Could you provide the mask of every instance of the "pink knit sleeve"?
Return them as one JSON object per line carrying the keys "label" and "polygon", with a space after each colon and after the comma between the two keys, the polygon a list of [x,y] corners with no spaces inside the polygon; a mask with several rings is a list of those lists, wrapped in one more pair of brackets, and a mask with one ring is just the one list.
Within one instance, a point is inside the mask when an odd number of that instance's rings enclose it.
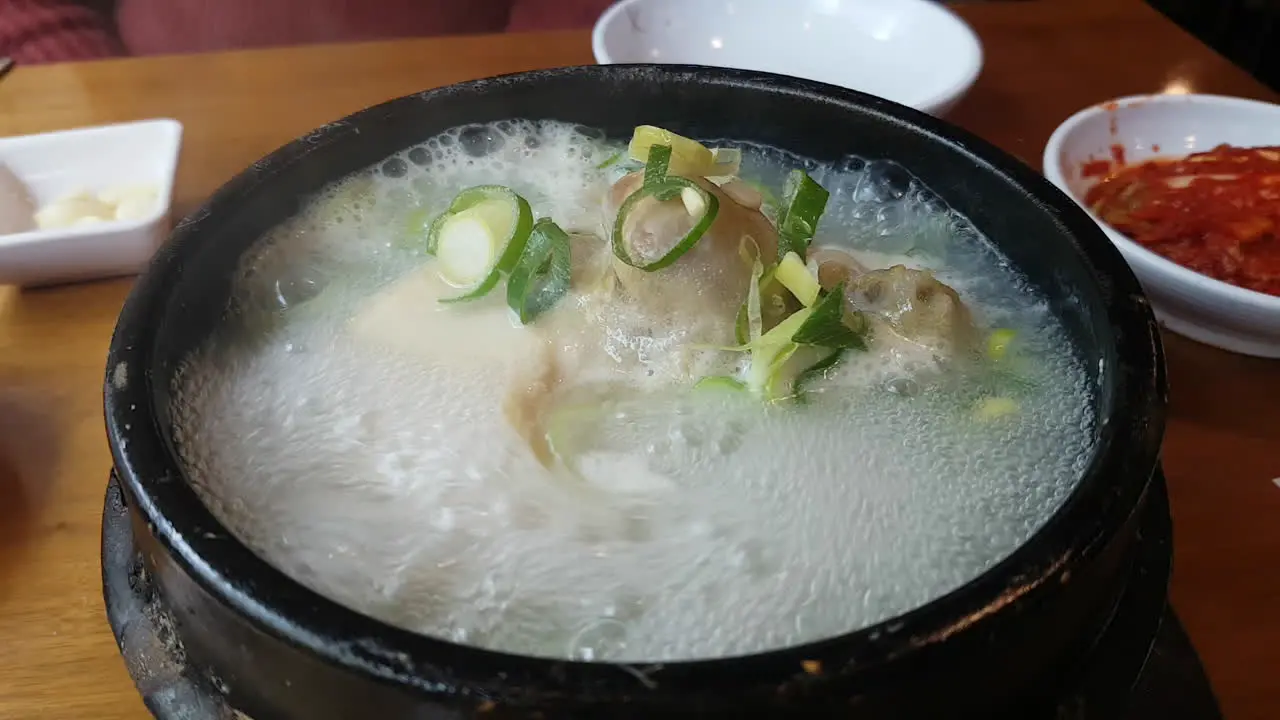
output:
{"label": "pink knit sleeve", "polygon": [[0,0],[0,56],[8,56],[17,62],[28,64],[99,58],[123,54],[121,43],[112,31],[112,23],[104,13],[91,7],[87,4],[70,0]]}

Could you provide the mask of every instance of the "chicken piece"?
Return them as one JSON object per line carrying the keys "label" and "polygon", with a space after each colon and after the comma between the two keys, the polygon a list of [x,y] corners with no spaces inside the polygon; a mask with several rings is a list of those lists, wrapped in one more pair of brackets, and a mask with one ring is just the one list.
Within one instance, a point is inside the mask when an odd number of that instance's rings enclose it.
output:
{"label": "chicken piece", "polygon": [[751,210],[760,210],[763,204],[763,195],[758,189],[740,180],[735,179],[718,186],[720,190],[744,208]]}
{"label": "chicken piece", "polygon": [[817,265],[817,272],[819,283],[824,290],[830,291],[843,284],[847,290],[857,277],[868,272],[868,268],[861,263],[850,254],[841,249],[825,248],[812,248],[808,254],[809,263]]}
{"label": "chicken piece", "polygon": [[504,416],[510,425],[527,444],[539,462],[546,467],[550,467],[554,459],[546,431],[547,414],[552,405],[555,392],[562,380],[562,370],[557,355],[550,345],[542,345],[537,350],[538,354],[527,368],[514,376],[503,404]]}
{"label": "chicken piece", "polygon": [[636,363],[624,364],[609,356],[602,328],[592,316],[594,307],[582,305],[581,294],[591,294],[601,285],[601,276],[608,272],[607,249],[597,236],[570,235],[572,262],[572,292],[528,327],[513,323],[510,311],[497,295],[466,303],[441,305],[440,300],[458,293],[441,279],[431,262],[410,272],[368,300],[347,326],[360,343],[406,357],[427,366],[458,372],[479,373],[490,379],[508,425],[525,441],[536,459],[548,468],[554,460],[546,435],[546,418],[567,384],[628,371],[644,376],[644,367]]}
{"label": "chicken piece", "polygon": [[503,412],[513,430],[525,440],[540,463],[551,462],[541,423],[544,407],[560,382],[565,362],[550,339],[536,328],[515,325],[505,304],[485,300],[455,305],[440,304],[439,300],[458,292],[441,281],[430,264],[411,272],[372,298],[350,321],[349,332],[363,344],[412,359],[427,366],[459,372],[483,373],[501,396]]}
{"label": "chicken piece", "polygon": [[971,313],[954,289],[939,281],[927,270],[909,269],[901,264],[889,268],[870,271],[855,277],[845,291],[847,303],[853,309],[864,312],[905,340],[947,354],[958,352],[970,347],[976,334]]}
{"label": "chicken piece", "polygon": [[[758,250],[762,258],[771,259],[777,256],[778,237],[773,225],[760,211],[760,195],[746,184],[730,182],[723,188],[705,179],[696,179],[699,185],[717,198],[720,207],[716,219],[697,245],[671,266],[656,272],[644,272],[615,259],[614,267],[620,284],[631,298],[646,305],[651,313],[682,312],[713,313],[732,319],[748,290],[751,266],[740,251],[745,244]],[[657,257],[691,229],[696,221],[679,198],[660,203],[652,198],[645,198],[633,209],[624,228],[632,252],[642,257]],[[605,196],[606,214],[611,229],[620,205],[643,183],[643,172],[635,172],[621,178]]]}
{"label": "chicken piece", "polygon": [[459,292],[444,283],[431,266],[427,265],[410,272],[370,299],[352,319],[349,327],[358,338],[387,350],[411,356],[433,365],[479,369],[505,376],[509,369],[523,365],[525,358],[537,357],[537,347],[546,340],[513,324],[506,305],[488,300],[456,304],[441,304],[440,300]]}

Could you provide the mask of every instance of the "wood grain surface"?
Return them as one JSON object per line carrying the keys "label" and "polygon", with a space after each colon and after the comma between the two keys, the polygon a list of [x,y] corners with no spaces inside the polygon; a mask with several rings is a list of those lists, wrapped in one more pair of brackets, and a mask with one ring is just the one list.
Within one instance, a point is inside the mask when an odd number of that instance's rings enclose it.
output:
{"label": "wood grain surface", "polygon": [[[109,460],[103,429],[101,394],[105,353],[116,316],[130,283],[121,279],[37,291],[0,287],[0,720],[138,720],[147,717],[114,646],[103,612],[99,566],[100,513]],[[0,134],[8,135],[159,116],[175,117],[186,129],[176,193],[176,213],[185,213],[225,180],[257,158],[313,127],[385,99],[457,81],[526,69],[592,63],[587,32],[420,40],[18,68],[0,83]],[[1275,720],[1280,711],[1280,489],[1271,480],[1280,476],[1280,363],[1243,358],[1167,336],[1173,409],[1164,454],[1176,524],[1175,604],[1208,668],[1228,720]],[[1273,94],[1137,0],[1034,0],[1029,2],[956,5],[983,38],[987,61],[981,79],[950,118],[1037,167],[1043,144],[1059,121],[1086,105],[1127,94],[1173,89],[1277,100]]]}

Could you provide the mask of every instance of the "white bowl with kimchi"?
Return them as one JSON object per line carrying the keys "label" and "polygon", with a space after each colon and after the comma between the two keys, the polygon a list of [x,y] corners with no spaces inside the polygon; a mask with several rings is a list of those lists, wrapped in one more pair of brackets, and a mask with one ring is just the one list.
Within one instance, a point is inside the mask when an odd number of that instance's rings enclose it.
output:
{"label": "white bowl with kimchi", "polygon": [[1051,136],[1043,156],[1044,175],[1089,211],[1116,244],[1140,280],[1161,323],[1174,332],[1233,352],[1280,359],[1280,105],[1220,96],[1167,94],[1123,98],[1086,109],[1066,120]]}

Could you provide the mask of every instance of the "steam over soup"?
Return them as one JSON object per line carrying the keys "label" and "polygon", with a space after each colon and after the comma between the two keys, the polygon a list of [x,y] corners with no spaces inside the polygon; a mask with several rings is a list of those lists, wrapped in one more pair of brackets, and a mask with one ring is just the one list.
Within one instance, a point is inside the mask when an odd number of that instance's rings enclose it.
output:
{"label": "steam over soup", "polygon": [[667,661],[751,653],[844,633],[913,609],[974,578],[1023,543],[1062,504],[1091,456],[1095,425],[1092,394],[1078,357],[1046,304],[973,228],[895,164],[857,159],[825,165],[769,147],[724,141],[701,144],[652,128],[639,128],[629,148],[581,126],[510,121],[449,131],[334,185],[255,246],[243,261],[227,323],[185,365],[175,383],[175,433],[188,476],[209,507],[236,535],[288,575],[345,605],[399,626],[468,644],[531,655],[614,661]]}

